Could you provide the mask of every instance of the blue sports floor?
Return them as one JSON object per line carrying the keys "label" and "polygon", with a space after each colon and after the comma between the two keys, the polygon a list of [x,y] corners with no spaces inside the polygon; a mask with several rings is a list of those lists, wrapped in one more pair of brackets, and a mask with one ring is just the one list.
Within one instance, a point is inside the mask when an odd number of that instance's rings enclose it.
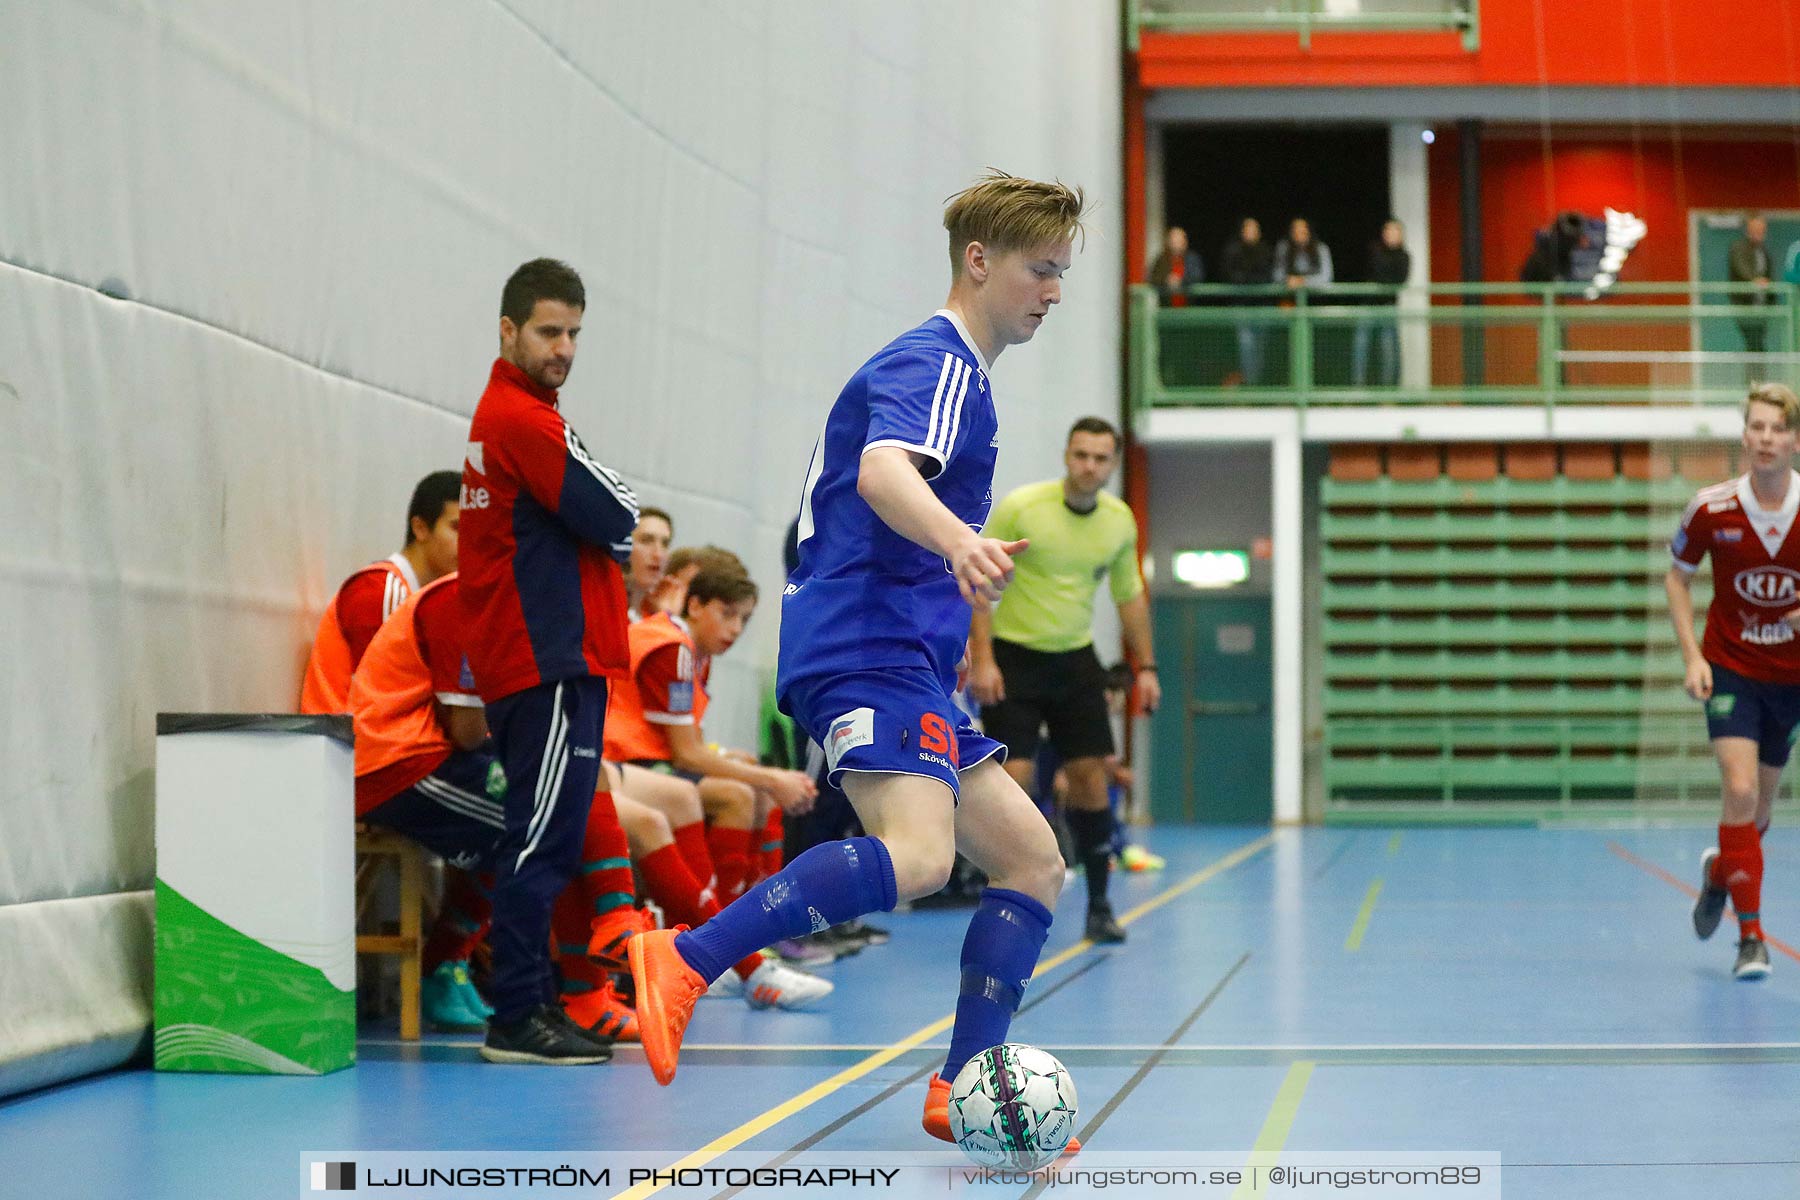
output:
{"label": "blue sports floor", "polygon": [[[1093,1150],[1499,1151],[1506,1198],[1800,1197],[1800,957],[1800,830],[1773,830],[1764,903],[1775,969],[1759,984],[1732,980],[1733,924],[1701,944],[1688,927],[1691,881],[1709,829],[1666,829],[1153,830],[1142,839],[1169,860],[1165,872],[1115,876],[1115,906],[1130,915],[1128,944],[1103,952],[1079,942],[1081,882],[1073,884],[1014,1036],[1057,1052],[1080,1085],[1083,1137]],[[702,1000],[675,1086],[659,1090],[635,1048],[594,1069],[499,1067],[478,1060],[473,1037],[435,1038],[416,1049],[369,1030],[356,1068],[323,1078],[205,1077],[119,1072],[0,1102],[0,1197],[289,1197],[301,1153],[329,1149],[669,1150],[671,1160],[707,1144],[776,1154],[796,1147],[867,1152],[939,1148],[917,1129],[925,1076],[941,1060],[966,909],[886,917],[894,941],[826,968],[839,987],[820,1013],[752,1013],[740,1000]]]}

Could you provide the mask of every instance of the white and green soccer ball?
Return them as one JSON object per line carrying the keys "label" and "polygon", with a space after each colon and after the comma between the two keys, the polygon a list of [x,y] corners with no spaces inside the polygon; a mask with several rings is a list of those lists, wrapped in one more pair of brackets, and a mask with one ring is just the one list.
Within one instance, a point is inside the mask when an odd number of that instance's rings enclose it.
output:
{"label": "white and green soccer ball", "polygon": [[1066,1067],[1051,1054],[1030,1045],[1008,1043],[989,1048],[970,1059],[952,1082],[949,1109],[951,1132],[956,1142],[971,1159],[984,1166],[1031,1170],[1055,1160],[1074,1132],[1078,1113],[1076,1087]]}

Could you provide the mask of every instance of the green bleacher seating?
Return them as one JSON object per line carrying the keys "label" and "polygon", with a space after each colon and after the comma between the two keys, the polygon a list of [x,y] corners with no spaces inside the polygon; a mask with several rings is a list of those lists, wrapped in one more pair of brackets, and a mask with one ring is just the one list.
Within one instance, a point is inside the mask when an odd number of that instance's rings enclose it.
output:
{"label": "green bleacher seating", "polygon": [[[1444,457],[1464,478],[1428,474],[1433,447],[1409,449],[1410,480],[1337,468],[1321,481],[1319,519],[1325,780],[1328,810],[1416,800],[1451,809],[1510,801],[1559,804],[1716,796],[1717,778],[1698,707],[1681,692],[1681,669],[1660,580],[1668,568],[1667,539],[1694,489],[1716,479],[1652,478],[1647,452],[1611,446],[1584,449],[1576,465],[1588,478],[1487,478],[1489,454]],[[1545,446],[1509,454],[1504,446],[1495,457],[1516,474],[1542,475]],[[1705,568],[1694,582],[1696,611],[1703,614],[1711,592]],[[1618,461],[1636,477],[1606,473]]]}

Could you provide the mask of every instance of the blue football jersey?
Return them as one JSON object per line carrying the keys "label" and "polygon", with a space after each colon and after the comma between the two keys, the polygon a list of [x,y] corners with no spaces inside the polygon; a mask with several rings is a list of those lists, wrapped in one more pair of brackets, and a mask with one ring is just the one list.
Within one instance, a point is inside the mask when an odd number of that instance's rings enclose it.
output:
{"label": "blue football jersey", "polygon": [[985,362],[955,315],[943,310],[883,348],[855,372],[834,403],[807,471],[799,520],[799,565],[790,578],[783,597],[777,689],[782,696],[793,680],[894,666],[927,668],[937,674],[949,693],[968,636],[971,612],[945,559],[889,529],[856,490],[864,450],[880,446],[899,446],[927,458],[922,473],[939,499],[974,531],[983,529],[992,503],[992,479],[998,452],[998,424]]}

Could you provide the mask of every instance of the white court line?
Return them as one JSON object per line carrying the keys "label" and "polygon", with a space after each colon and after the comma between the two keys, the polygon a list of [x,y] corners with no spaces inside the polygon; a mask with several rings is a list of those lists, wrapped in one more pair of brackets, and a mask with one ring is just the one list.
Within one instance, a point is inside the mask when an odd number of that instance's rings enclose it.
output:
{"label": "white court line", "polygon": [[[816,1051],[821,1052],[886,1050],[890,1043],[848,1044],[822,1044],[818,1043],[796,1044],[770,1043],[738,1044],[724,1043],[687,1043],[682,1050],[713,1051],[752,1051],[785,1052]],[[478,1048],[484,1043],[480,1040],[461,1040],[439,1039],[411,1041],[397,1038],[360,1038],[357,1045],[393,1047],[422,1046],[468,1048]],[[915,1049],[934,1049],[947,1050],[949,1042],[922,1044]],[[637,1042],[615,1044],[615,1049],[636,1048]]]}
{"label": "white court line", "polygon": [[[1711,1043],[1687,1042],[1679,1043],[1377,1043],[1355,1044],[1283,1044],[1117,1043],[1054,1044],[1053,1050],[1091,1052],[1164,1050],[1238,1052],[1469,1051],[1647,1051],[1696,1050],[1800,1050],[1800,1042]],[[857,1052],[888,1049],[888,1043],[862,1044],[696,1043],[683,1046],[684,1051],[799,1053]],[[478,1049],[481,1041],[415,1040],[364,1038],[357,1044],[368,1046],[442,1046]],[[918,1044],[913,1050],[947,1050],[948,1042]],[[614,1048],[634,1048],[636,1043],[622,1043]]]}

